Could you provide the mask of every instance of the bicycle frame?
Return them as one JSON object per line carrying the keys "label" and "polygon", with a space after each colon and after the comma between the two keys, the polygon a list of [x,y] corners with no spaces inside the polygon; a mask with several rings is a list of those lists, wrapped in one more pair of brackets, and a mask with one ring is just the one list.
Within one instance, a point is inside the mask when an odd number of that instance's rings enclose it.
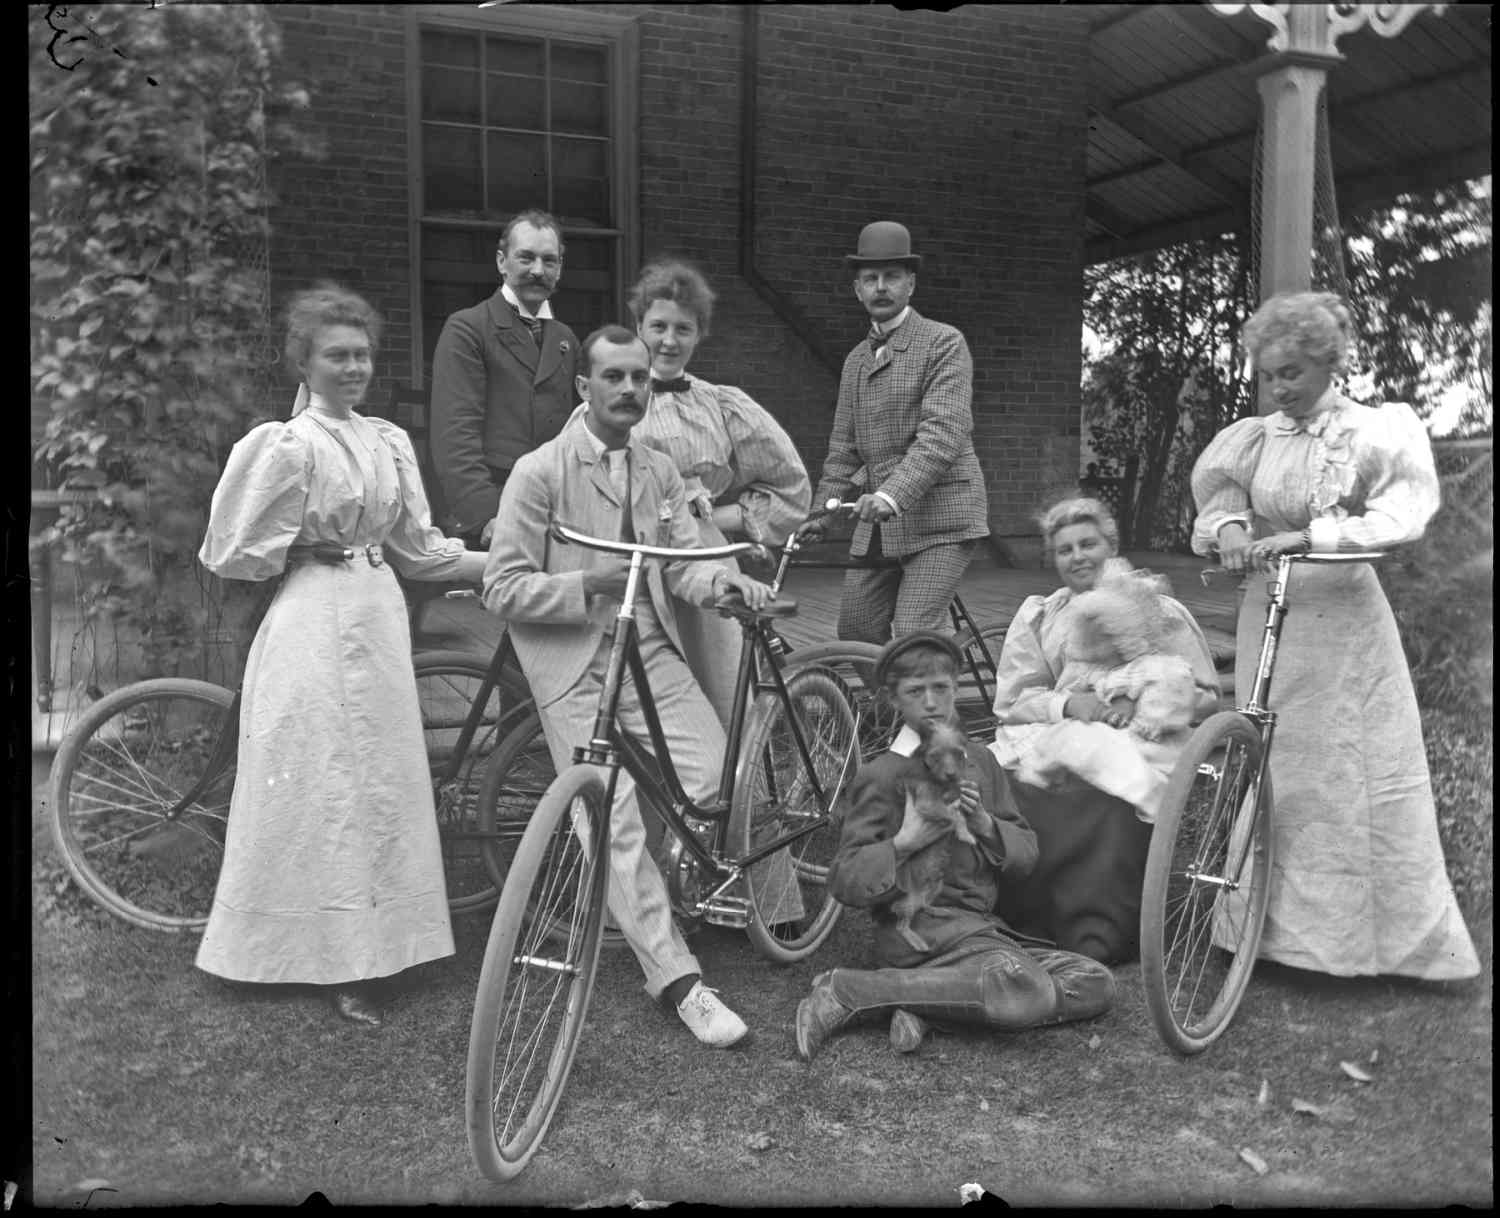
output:
{"label": "bicycle frame", "polygon": [[[1277,717],[1269,707],[1271,685],[1281,633],[1290,604],[1288,593],[1292,569],[1298,562],[1333,565],[1354,562],[1372,562],[1384,557],[1384,552],[1367,551],[1356,553],[1312,553],[1279,555],[1274,572],[1267,584],[1268,604],[1254,679],[1248,701],[1237,710],[1257,727],[1261,744],[1260,759],[1250,792],[1249,804],[1254,808],[1267,773]],[[1247,835],[1231,875],[1241,875],[1251,839]],[[1213,576],[1225,573],[1225,568],[1211,568],[1202,572],[1201,581],[1206,585]]]}
{"label": "bicycle frame", "polygon": [[[714,559],[753,550],[749,543],[686,551],[592,538],[555,523],[551,534],[560,541],[630,556],[630,565],[590,741],[573,749],[573,762],[608,768],[605,801],[612,807],[619,769],[623,766],[695,863],[710,869],[718,882],[701,903],[706,910],[742,877],[746,869],[830,823],[827,812],[739,858],[725,858],[731,801],[752,687],[758,692],[774,692],[790,712],[791,698],[772,644],[768,618],[752,617],[740,624],[744,639],[736,681],[734,702],[716,800],[712,806],[699,806],[687,795],[670,754],[639,647],[635,606],[646,557]],[[618,725],[618,710],[627,668],[635,687],[650,740],[650,749]],[[820,808],[831,808],[840,791],[825,792],[819,780],[802,726],[795,714],[787,715],[791,733]],[[685,820],[688,815],[713,824],[712,846],[706,846]],[[841,772],[841,784],[850,770],[847,761]]]}

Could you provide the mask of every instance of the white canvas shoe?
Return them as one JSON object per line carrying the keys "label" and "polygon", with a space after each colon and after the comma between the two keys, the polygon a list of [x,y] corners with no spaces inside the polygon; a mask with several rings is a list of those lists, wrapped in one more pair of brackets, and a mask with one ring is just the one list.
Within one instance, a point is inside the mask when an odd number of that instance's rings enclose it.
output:
{"label": "white canvas shoe", "polygon": [[729,1048],[747,1036],[748,1029],[744,1022],[719,999],[715,991],[706,987],[700,981],[695,984],[677,1008],[680,1017],[701,1043],[716,1048]]}

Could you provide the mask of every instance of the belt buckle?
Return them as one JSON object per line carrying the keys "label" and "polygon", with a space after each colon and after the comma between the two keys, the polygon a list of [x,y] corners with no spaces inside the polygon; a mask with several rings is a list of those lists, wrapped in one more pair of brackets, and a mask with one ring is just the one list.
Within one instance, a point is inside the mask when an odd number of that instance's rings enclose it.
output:
{"label": "belt buckle", "polygon": [[364,545],[364,553],[371,568],[377,568],[384,565],[382,557],[376,552],[378,547],[373,543]]}

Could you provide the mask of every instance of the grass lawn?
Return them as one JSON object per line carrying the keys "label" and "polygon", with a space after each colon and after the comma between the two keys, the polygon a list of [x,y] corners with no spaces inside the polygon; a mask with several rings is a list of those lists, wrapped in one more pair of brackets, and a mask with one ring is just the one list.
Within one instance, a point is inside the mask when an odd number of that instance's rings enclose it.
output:
{"label": "grass lawn", "polygon": [[[543,1149],[519,1180],[503,1188],[484,1181],[470,1161],[463,1124],[464,1058],[486,919],[459,919],[457,956],[413,972],[378,1034],[348,1028],[309,990],[229,986],[191,966],[196,942],[114,923],[60,882],[48,840],[36,831],[33,869],[33,1174],[29,1199],[43,1205],[98,1205],[213,1201],[295,1203],[317,1190],[334,1203],[594,1204],[640,1198],[745,1205],[949,1205],[971,1181],[1015,1204],[1289,1204],[1492,1205],[1492,925],[1488,898],[1471,924],[1484,963],[1481,979],[1447,986],[1385,980],[1340,981],[1263,965],[1235,1023],[1223,1041],[1196,1059],[1174,1058],[1152,1032],[1135,965],[1119,970],[1119,1003],[1099,1021],[1016,1035],[940,1034],[912,1058],[892,1054],[880,1025],[858,1027],[835,1039],[811,1065],[795,1058],[790,1016],[818,968],[868,960],[866,920],[850,912],[814,962],[782,969],[758,959],[741,933],[709,928],[694,938],[708,977],[754,1029],[748,1046],[727,1053],[701,1049],[672,1015],[648,1001],[629,953],[606,953],[582,1046],[561,1108]],[[1373,1081],[1355,1082],[1340,1063],[1358,1065]]]}

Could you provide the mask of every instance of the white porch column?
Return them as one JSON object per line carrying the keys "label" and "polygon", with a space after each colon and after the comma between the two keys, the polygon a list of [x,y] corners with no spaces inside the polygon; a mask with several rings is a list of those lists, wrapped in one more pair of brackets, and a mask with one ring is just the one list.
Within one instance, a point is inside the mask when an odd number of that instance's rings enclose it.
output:
{"label": "white porch column", "polygon": [[1258,235],[1259,283],[1261,300],[1280,292],[1307,290],[1310,286],[1316,168],[1317,105],[1326,79],[1326,66],[1307,63],[1300,55],[1297,60],[1275,68],[1258,80],[1262,109],[1262,140],[1260,172],[1260,231]]}

